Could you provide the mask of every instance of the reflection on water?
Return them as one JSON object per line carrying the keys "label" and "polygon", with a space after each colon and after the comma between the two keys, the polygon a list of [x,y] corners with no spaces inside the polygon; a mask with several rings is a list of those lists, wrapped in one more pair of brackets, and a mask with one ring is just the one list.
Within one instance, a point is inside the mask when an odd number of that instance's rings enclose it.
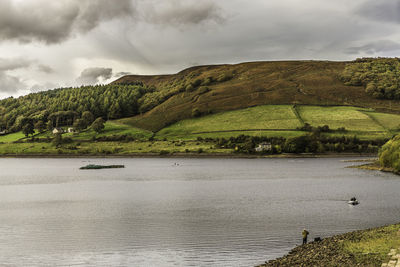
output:
{"label": "reflection on water", "polygon": [[[343,168],[354,163],[346,163],[337,159],[71,159],[0,159],[0,262],[5,265],[36,266],[73,266],[251,266],[282,255],[301,241],[301,230],[305,227],[310,230],[311,236],[327,236],[348,231],[398,222],[400,207],[400,179],[395,175]],[[89,163],[102,164],[126,164],[126,169],[79,170],[79,167]],[[362,203],[355,207],[346,204],[346,200],[355,195]]]}

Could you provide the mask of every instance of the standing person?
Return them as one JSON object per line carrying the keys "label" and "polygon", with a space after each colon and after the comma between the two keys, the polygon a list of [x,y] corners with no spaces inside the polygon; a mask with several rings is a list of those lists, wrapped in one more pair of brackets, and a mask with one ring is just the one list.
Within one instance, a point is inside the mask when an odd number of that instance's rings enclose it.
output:
{"label": "standing person", "polygon": [[307,244],[307,238],[309,234],[309,233],[305,228],[302,233],[303,240],[303,244]]}

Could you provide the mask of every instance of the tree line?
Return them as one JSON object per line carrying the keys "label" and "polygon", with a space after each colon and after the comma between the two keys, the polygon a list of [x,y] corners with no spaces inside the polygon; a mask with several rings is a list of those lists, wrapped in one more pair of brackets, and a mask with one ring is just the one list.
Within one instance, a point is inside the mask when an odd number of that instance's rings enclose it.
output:
{"label": "tree line", "polygon": [[[267,142],[271,144],[271,150],[262,152],[263,153],[273,154],[288,153],[324,153],[328,152],[339,153],[345,152],[358,153],[376,153],[379,149],[387,140],[361,140],[355,136],[351,137],[345,136],[325,136],[313,133],[306,135],[292,138],[274,137],[264,137],[240,135],[236,137],[226,138],[218,138],[214,139],[210,138],[205,139],[206,141],[215,142],[218,148],[228,148],[235,149],[235,152],[251,154],[257,153],[255,149],[257,145],[263,142]],[[199,141],[203,140],[201,137]]]}

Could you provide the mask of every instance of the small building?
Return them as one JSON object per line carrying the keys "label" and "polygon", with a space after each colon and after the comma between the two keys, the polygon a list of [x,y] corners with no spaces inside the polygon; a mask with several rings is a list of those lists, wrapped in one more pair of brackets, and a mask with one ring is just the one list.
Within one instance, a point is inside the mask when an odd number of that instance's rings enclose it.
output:
{"label": "small building", "polygon": [[60,134],[64,133],[64,130],[61,128],[57,127],[53,129],[52,133],[55,134]]}
{"label": "small building", "polygon": [[258,146],[258,147],[255,148],[255,151],[258,152],[270,151],[272,150],[272,146],[271,143],[263,142],[264,143],[260,143]]}
{"label": "small building", "polygon": [[75,129],[76,128],[70,127],[67,129],[68,134],[69,133],[75,133],[76,132]]}

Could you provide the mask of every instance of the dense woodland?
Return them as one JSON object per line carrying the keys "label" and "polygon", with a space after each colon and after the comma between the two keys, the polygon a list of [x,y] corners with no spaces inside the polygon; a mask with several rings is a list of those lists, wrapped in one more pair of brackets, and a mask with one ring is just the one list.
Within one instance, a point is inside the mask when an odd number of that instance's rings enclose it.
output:
{"label": "dense woodland", "polygon": [[26,123],[35,124],[39,122],[48,125],[48,128],[60,126],[71,125],[86,112],[91,113],[94,118],[115,119],[136,115],[152,107],[148,104],[152,98],[156,104],[160,99],[156,97],[152,97],[156,91],[154,87],[148,87],[139,82],[123,85],[117,84],[77,87],[79,88],[64,88],[31,94],[17,98],[8,98],[0,101],[0,128],[4,131],[15,132],[21,130]]}
{"label": "dense woodland", "polygon": [[400,58],[363,58],[347,64],[340,78],[344,81],[346,85],[360,86],[364,86],[367,93],[375,98],[386,99],[400,99]]}

